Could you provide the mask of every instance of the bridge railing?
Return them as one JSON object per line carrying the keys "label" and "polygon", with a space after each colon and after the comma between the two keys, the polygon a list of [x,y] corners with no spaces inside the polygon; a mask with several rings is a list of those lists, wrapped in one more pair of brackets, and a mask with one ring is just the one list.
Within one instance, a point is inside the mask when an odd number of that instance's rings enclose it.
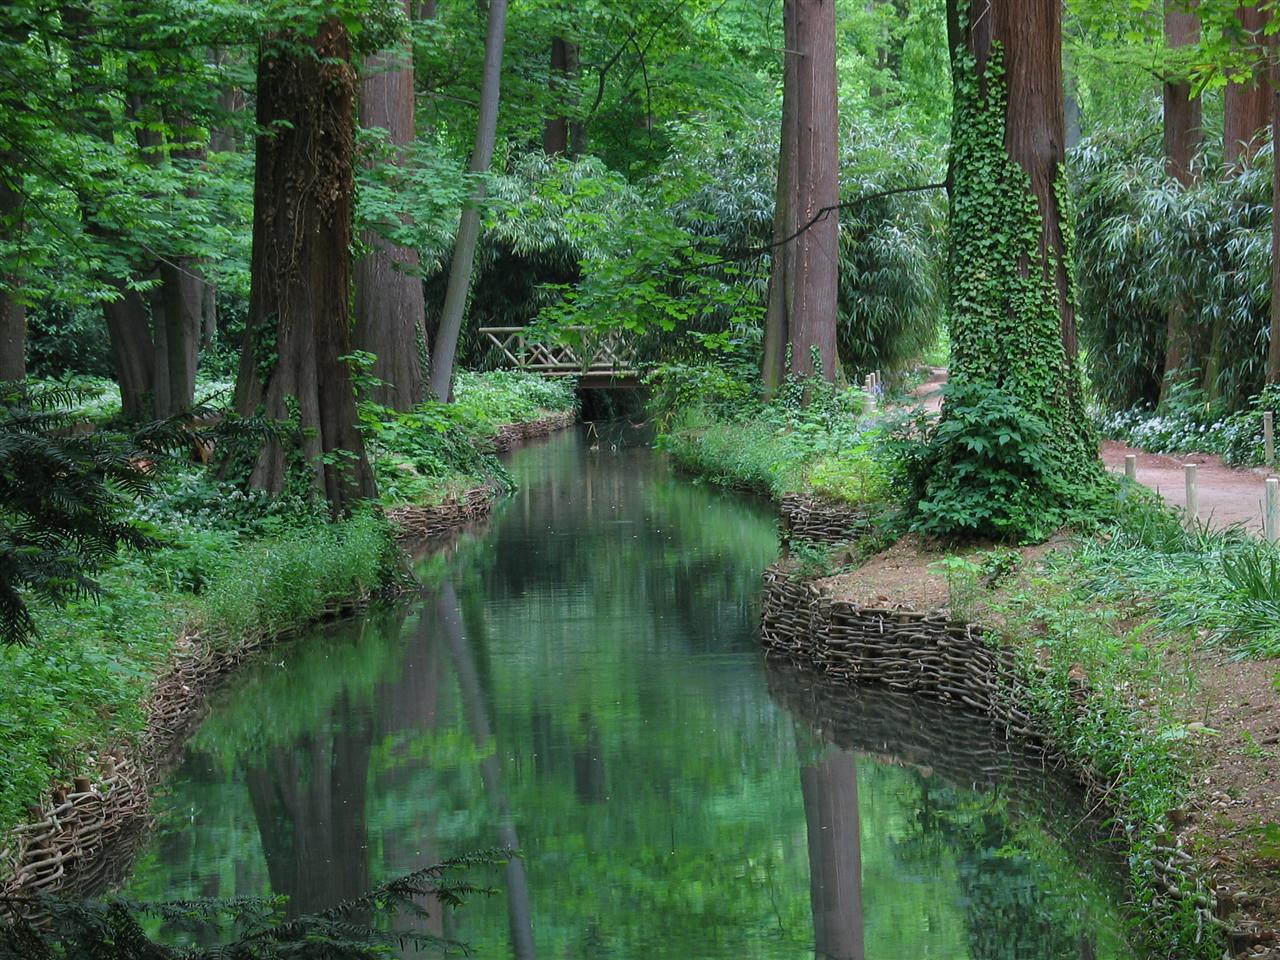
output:
{"label": "bridge railing", "polygon": [[520,369],[555,377],[583,376],[588,375],[628,378],[636,376],[636,367],[626,339],[618,332],[599,335],[590,327],[568,328],[582,338],[582,346],[544,343],[528,337],[525,327],[481,327],[478,331],[488,345],[497,349],[504,361]]}

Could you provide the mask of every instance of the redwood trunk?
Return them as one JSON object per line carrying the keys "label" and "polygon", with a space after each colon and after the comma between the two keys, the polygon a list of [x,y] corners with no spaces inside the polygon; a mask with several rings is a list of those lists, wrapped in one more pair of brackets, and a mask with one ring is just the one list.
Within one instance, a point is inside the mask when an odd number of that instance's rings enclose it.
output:
{"label": "redwood trunk", "polygon": [[[1272,231],[1271,248],[1271,282],[1270,323],[1267,368],[1267,383],[1280,383],[1280,217],[1277,213],[1280,209],[1280,149],[1273,149]],[[1280,143],[1280,60],[1276,55],[1280,46],[1280,38],[1273,34],[1272,41],[1271,91],[1272,131],[1273,144]]]}
{"label": "redwood trunk", "polygon": [[1005,124],[1005,147],[1008,157],[1026,172],[1038,212],[1040,231],[1037,262],[1021,264],[1023,273],[1041,272],[1057,292],[1061,339],[1068,366],[1075,364],[1078,353],[1078,340],[1069,270],[1070,252],[1066,249],[1062,230],[1063,212],[1059,206],[1056,185],[1065,163],[1065,115],[1061,43],[1061,4],[1052,0],[971,0],[967,41],[977,60],[979,76],[985,92],[985,70],[995,42],[1002,47],[1008,96]]}
{"label": "redwood trunk", "polygon": [[564,113],[565,99],[570,90],[570,85],[576,78],[580,68],[579,47],[558,36],[552,40],[550,58],[550,75],[549,84],[557,114],[548,118],[544,124],[543,143],[544,151],[549,155],[562,155],[581,152],[580,125],[571,121]]}
{"label": "redwood trunk", "polygon": [[[451,396],[456,351],[471,285],[474,257],[480,231],[480,207],[485,195],[484,181],[477,177],[474,193],[462,209],[440,321],[431,358],[430,391],[440,402],[447,402]],[[507,0],[492,0],[489,9],[481,98],[476,137],[470,168],[473,176],[488,173],[495,144],[500,95],[501,74],[506,25]]]}
{"label": "redwood trunk", "polygon": [[[0,277],[0,382],[23,381],[26,376],[26,307],[21,298],[21,277],[17,268],[7,268]],[[21,232],[22,196],[5,177],[17,167],[11,164],[6,167],[6,176],[0,176],[0,234],[8,240]]]}
{"label": "redwood trunk", "polygon": [[1254,6],[1237,8],[1236,18],[1249,36],[1245,57],[1254,64],[1251,81],[1228,84],[1224,99],[1224,161],[1228,172],[1234,171],[1244,160],[1251,158],[1263,141],[1263,133],[1270,124],[1271,114],[1271,98],[1264,54],[1266,41],[1262,34],[1268,19],[1267,12]]}
{"label": "redwood trunk", "polygon": [[838,260],[838,110],[835,29],[835,0],[788,0],[784,5],[784,113],[779,158],[774,259],[767,312],[763,380],[767,390],[780,381],[784,353],[790,346],[790,371],[799,376],[819,375],[834,382],[839,371],[837,342]]}
{"label": "redwood trunk", "polygon": [[[383,383],[372,391],[373,400],[398,410],[408,410],[422,400],[422,377],[417,333],[424,323],[425,307],[417,250],[395,244],[372,230],[366,230],[362,241],[369,252],[356,266],[356,346],[377,356],[371,374]],[[415,102],[412,51],[407,47],[367,57],[360,95],[360,114],[363,127],[386,129],[390,143],[397,146],[396,163],[403,163],[404,148],[415,140]],[[410,0],[403,0],[407,14]]]}
{"label": "redwood trunk", "polygon": [[[250,309],[237,386],[236,410],[247,416],[259,411],[276,421],[297,420],[293,441],[301,449],[313,488],[327,498],[335,513],[347,512],[356,499],[377,495],[357,424],[354,390],[347,362],[339,358],[351,353],[349,308],[354,174],[355,81],[349,34],[335,17],[320,24],[314,37],[288,36],[266,40],[259,52],[257,102],[258,136],[256,158]],[[249,485],[276,494],[284,489],[290,457],[286,442],[276,437],[264,444],[251,470]]]}
{"label": "redwood trunk", "polygon": [[[804,376],[820,373],[825,380],[835,381],[838,371],[837,336],[838,271],[839,189],[838,134],[839,129],[836,60],[836,0],[795,0],[795,36],[800,54],[796,59],[796,187],[796,222],[802,227],[821,217],[795,241],[793,312],[790,323],[792,347],[791,372]],[[821,370],[815,369],[815,351]]]}
{"label": "redwood trunk", "polygon": [[[772,255],[763,350],[762,381],[766,394],[771,394],[780,387],[786,376],[794,275],[794,245],[787,240],[796,232],[796,114],[796,57],[788,53],[784,57],[782,119],[776,187]],[[796,50],[794,7],[789,3],[784,5],[784,49],[788,51]]]}
{"label": "redwood trunk", "polygon": [[[1196,180],[1193,164],[1202,142],[1202,105],[1200,99],[1192,96],[1190,83],[1184,75],[1166,77],[1163,90],[1164,121],[1164,145],[1167,173],[1186,187]],[[1188,351],[1187,309],[1184,303],[1171,303],[1168,309],[1165,357],[1160,402],[1164,402],[1166,393],[1184,362]],[[1199,18],[1195,12],[1180,12],[1178,0],[1165,0],[1164,28],[1166,45],[1173,50],[1198,43],[1200,36]]]}

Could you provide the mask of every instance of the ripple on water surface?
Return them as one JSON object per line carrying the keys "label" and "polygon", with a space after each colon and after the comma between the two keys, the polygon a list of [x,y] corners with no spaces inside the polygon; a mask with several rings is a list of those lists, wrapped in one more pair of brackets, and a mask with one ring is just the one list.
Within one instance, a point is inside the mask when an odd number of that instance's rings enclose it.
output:
{"label": "ripple on water surface", "polygon": [[520,485],[485,533],[419,565],[429,588],[421,601],[322,631],[280,651],[220,698],[158,803],[158,828],[138,863],[128,892],[151,898],[285,894],[296,913],[323,908],[376,882],[460,853],[494,845],[519,847],[524,857],[485,873],[497,893],[430,920],[432,932],[465,941],[483,958],[858,958],[879,960],[1130,957],[1120,938],[1114,870],[1096,858],[1070,787],[1003,743],[983,721],[879,692],[833,688],[812,674],[764,661],[755,644],[760,575],[777,551],[772,507],[680,479],[641,445],[591,443],[572,432],[518,452],[510,465]]}

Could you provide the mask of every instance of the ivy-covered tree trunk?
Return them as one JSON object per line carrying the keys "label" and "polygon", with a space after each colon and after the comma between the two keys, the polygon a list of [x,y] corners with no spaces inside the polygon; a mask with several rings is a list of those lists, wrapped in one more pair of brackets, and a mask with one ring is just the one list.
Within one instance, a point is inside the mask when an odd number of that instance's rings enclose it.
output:
{"label": "ivy-covered tree trunk", "polygon": [[480,231],[480,206],[485,196],[485,185],[479,177],[488,172],[494,150],[500,97],[502,62],[506,28],[507,0],[492,0],[489,9],[480,105],[475,143],[470,166],[471,173],[477,177],[472,197],[463,205],[450,268],[445,299],[431,357],[429,390],[440,402],[448,402],[452,391],[455,355],[471,287],[473,262]]}
{"label": "ivy-covered tree trunk", "polygon": [[[409,410],[422,399],[422,374],[417,339],[426,319],[418,250],[393,243],[372,230],[366,230],[363,239],[368,252],[356,265],[356,346],[377,356],[371,374],[384,384],[373,389],[372,396],[379,403],[400,410]],[[415,102],[412,51],[407,45],[399,49],[381,52],[366,58],[360,94],[360,116],[363,127],[386,129],[390,143],[400,150],[394,162],[403,162],[403,150],[415,139]],[[402,0],[408,14],[410,0]]]}
{"label": "ivy-covered tree trunk", "polygon": [[[1167,173],[1185,186],[1195,182],[1193,162],[1202,142],[1202,104],[1200,98],[1192,95],[1189,79],[1182,73],[1167,76],[1163,85],[1163,138]],[[1187,327],[1187,306],[1175,301],[1168,306],[1164,365],[1160,401],[1164,402],[1171,385],[1176,382],[1178,372],[1183,365],[1190,349],[1189,341],[1191,332]],[[1164,33],[1167,47],[1174,50],[1196,44],[1201,36],[1198,14],[1185,10],[1179,0],[1165,0]]]}
{"label": "ivy-covered tree trunk", "polygon": [[837,342],[839,263],[838,238],[839,224],[838,95],[835,0],[786,0],[784,7],[784,98],[776,199],[773,259],[768,299],[762,380],[767,390],[775,388],[782,378],[786,351],[790,347],[790,372],[804,376],[818,374],[833,382],[839,373]]}
{"label": "ivy-covered tree trunk", "polygon": [[[954,103],[950,178],[951,385],[943,406],[943,426],[985,430],[994,408],[975,417],[973,403],[998,395],[1002,411],[1028,427],[1022,439],[1038,434],[1036,476],[1024,476],[1020,454],[997,469],[958,474],[946,459],[935,465],[933,481],[957,493],[956,485],[967,485],[961,497],[991,523],[972,517],[974,529],[1025,535],[1034,525],[1021,512],[1031,484],[1041,490],[1040,508],[1052,509],[1074,480],[1084,484],[1098,473],[1097,446],[1086,411],[1078,354],[1071,242],[1073,224],[1066,200],[1060,0],[949,0],[949,31],[953,41]],[[954,437],[946,457],[965,456],[965,438]]]}
{"label": "ivy-covered tree trunk", "polygon": [[279,35],[266,39],[259,50],[257,97],[258,140],[256,158],[250,308],[237,384],[236,407],[241,414],[293,422],[292,441],[273,439],[264,445],[251,469],[250,486],[280,493],[298,453],[315,491],[326,497],[335,513],[347,512],[357,499],[375,496],[376,490],[358,427],[353,384],[345,356],[350,353],[351,250],[354,186],[355,77],[350,37],[337,17],[321,22],[314,36]]}

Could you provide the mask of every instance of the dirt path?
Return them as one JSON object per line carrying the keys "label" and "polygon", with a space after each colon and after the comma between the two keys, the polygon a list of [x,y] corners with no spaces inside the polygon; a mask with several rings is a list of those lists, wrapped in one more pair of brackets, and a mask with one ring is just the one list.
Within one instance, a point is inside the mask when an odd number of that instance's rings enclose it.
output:
{"label": "dirt path", "polygon": [[[1216,530],[1236,524],[1258,534],[1263,532],[1263,502],[1267,472],[1259,469],[1237,469],[1225,465],[1219,457],[1205,454],[1166,455],[1152,454],[1109,440],[1102,443],[1100,453],[1106,468],[1122,474],[1126,455],[1137,456],[1137,481],[1159,493],[1171,505],[1182,508],[1186,505],[1184,464],[1196,464],[1200,518]],[[947,376],[946,368],[933,368],[929,379],[913,391],[913,395],[922,407],[931,412],[939,412]]]}
{"label": "dirt path", "polygon": [[1104,441],[1100,449],[1104,464],[1114,472],[1123,473],[1125,455],[1135,455],[1137,459],[1137,481],[1159,493],[1171,506],[1186,507],[1186,496],[1184,464],[1197,465],[1197,483],[1200,518],[1215,530],[1238,524],[1259,535],[1263,532],[1263,502],[1267,473],[1261,470],[1232,468],[1224,464],[1219,457],[1205,454],[1189,454],[1174,456],[1147,453],[1114,441]]}

